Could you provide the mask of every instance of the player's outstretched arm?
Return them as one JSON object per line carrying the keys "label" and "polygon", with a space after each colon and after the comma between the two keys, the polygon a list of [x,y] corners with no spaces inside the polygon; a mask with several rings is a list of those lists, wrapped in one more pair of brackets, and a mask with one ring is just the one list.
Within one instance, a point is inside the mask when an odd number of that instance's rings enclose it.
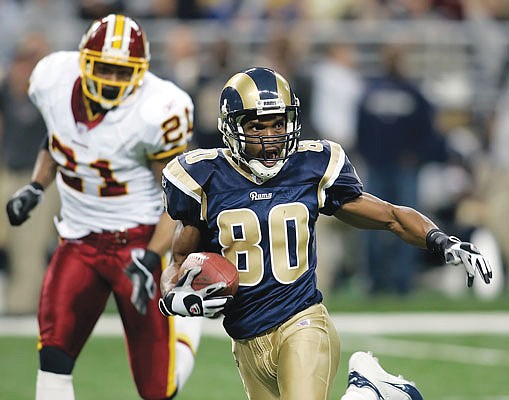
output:
{"label": "player's outstretched arm", "polygon": [[345,203],[335,214],[336,218],[358,228],[365,229],[388,230],[396,234],[403,240],[409,243],[422,248],[426,248],[426,234],[432,229],[437,229],[437,226],[427,217],[415,210],[409,207],[394,205],[368,193],[364,193],[352,201]]}
{"label": "player's outstretched arm", "polygon": [[368,193],[364,193],[354,200],[343,205],[335,214],[337,218],[353,226],[364,229],[371,229],[388,230],[396,234],[403,240],[418,247],[427,248],[433,253],[440,255],[446,264],[463,265],[467,274],[467,286],[472,286],[476,269],[486,284],[490,283],[492,276],[492,271],[488,261],[473,244],[448,235],[439,230],[437,226],[427,217],[412,208],[394,205],[378,198]]}
{"label": "player's outstretched arm", "polygon": [[467,276],[467,286],[472,287],[476,270],[483,279],[486,284],[489,284],[493,276],[491,267],[488,260],[484,257],[476,246],[471,243],[462,241],[458,238],[453,236],[449,236],[438,229],[433,229],[427,233],[426,241],[428,249],[435,254],[441,255],[447,264],[460,265],[462,264],[465,268]]}

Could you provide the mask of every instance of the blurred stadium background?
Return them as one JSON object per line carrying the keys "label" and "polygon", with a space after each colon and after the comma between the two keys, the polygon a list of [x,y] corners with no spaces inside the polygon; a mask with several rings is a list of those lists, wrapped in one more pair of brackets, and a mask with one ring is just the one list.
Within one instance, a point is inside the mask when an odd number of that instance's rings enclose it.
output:
{"label": "blurred stadium background", "polygon": [[[11,68],[22,69],[15,61],[21,53],[29,66],[49,51],[77,49],[81,36],[92,19],[108,12],[124,12],[138,19],[151,41],[152,71],[177,83],[192,95],[196,106],[193,146],[207,147],[222,145],[216,126],[218,93],[227,78],[237,71],[253,65],[271,66],[287,77],[300,97],[303,109],[303,138],[330,138],[341,143],[356,166],[367,191],[376,191],[369,179],[369,166],[359,146],[355,122],[361,86],[387,72],[380,51],[387,45],[400,47],[403,77],[417,87],[434,108],[432,131],[438,144],[411,157],[421,157],[416,175],[417,199],[406,204],[415,207],[435,219],[444,230],[476,242],[491,258],[497,276],[490,287],[477,286],[474,290],[482,298],[493,298],[507,292],[507,267],[509,256],[509,227],[506,206],[509,201],[509,136],[508,132],[509,4],[508,0],[342,0],[334,1],[312,0],[287,1],[283,0],[247,1],[215,0],[172,1],[96,0],[7,0],[0,3],[0,81],[9,84]],[[344,287],[369,291],[373,262],[366,255],[366,237],[324,219],[319,228],[318,248],[322,254],[319,281],[325,293]],[[439,266],[438,262],[420,253],[415,261],[416,275],[409,278],[411,292],[428,287],[457,296],[466,295],[460,271]],[[29,174],[37,147],[29,150],[25,141],[44,132],[11,134],[5,129],[0,145],[0,169],[3,182],[22,173]],[[9,228],[2,212],[0,234],[0,311],[23,314],[34,311],[34,301],[27,309],[9,310],[1,294],[9,267],[9,240],[16,231]],[[49,252],[54,234],[51,219],[59,206],[51,190],[45,209],[36,210],[35,215],[44,214]],[[34,271],[34,284],[29,291],[36,292],[45,260]],[[3,204],[12,193],[5,183],[0,193]],[[20,166],[11,167],[10,153],[24,159]],[[25,235],[43,228],[40,221],[26,229]],[[0,112],[8,111],[6,98]],[[390,249],[387,245],[386,258],[390,258]]]}
{"label": "blurred stadium background", "polygon": [[[491,286],[476,284],[472,290],[466,290],[463,270],[444,266],[421,251],[418,255],[409,292],[370,291],[371,277],[365,248],[366,236],[324,219],[318,234],[318,250],[322,258],[319,282],[331,310],[341,316],[359,315],[366,324],[352,329],[337,320],[343,343],[342,374],[338,377],[337,398],[345,385],[347,355],[359,348],[377,350],[389,370],[409,375],[422,387],[425,398],[437,400],[509,400],[507,378],[509,353],[508,292],[509,236],[509,156],[509,0],[152,0],[4,0],[0,2],[0,86],[8,84],[18,55],[27,55],[29,66],[49,51],[75,50],[90,21],[109,12],[123,12],[137,19],[151,42],[151,71],[176,82],[193,96],[196,107],[193,146],[209,147],[222,144],[216,129],[217,97],[226,79],[236,71],[254,65],[272,66],[288,78],[303,103],[303,138],[321,137],[339,141],[351,156],[363,181],[369,168],[358,148],[355,115],[360,86],[385,73],[379,50],[390,44],[404,49],[403,68],[405,77],[416,86],[434,107],[433,130],[441,145],[418,167],[416,208],[435,219],[445,229],[475,242],[492,260],[495,276]],[[32,399],[36,368],[34,315],[38,288],[47,256],[40,255],[40,265],[24,278],[17,299],[31,298],[24,309],[10,309],[5,300],[8,281],[14,276],[13,263],[9,261],[9,240],[14,234],[3,212],[0,216],[0,316],[0,389],[0,398]],[[100,398],[104,392],[112,399],[136,399],[127,368],[121,339],[117,330],[113,337],[96,335],[86,348],[75,373],[78,398]],[[229,351],[228,341],[212,329],[204,338],[193,378],[180,398],[234,399],[244,397]],[[0,198],[3,204],[12,193],[7,190],[7,178],[29,172],[12,169],[7,161],[14,151],[30,166],[36,153],[25,151],[27,138],[23,133],[7,143],[4,125],[0,125]],[[410,330],[387,330],[393,321],[387,317],[382,328],[372,322],[396,311]],[[45,197],[52,208],[35,212],[46,216],[46,232],[57,209],[54,192]],[[30,243],[41,228],[28,225],[24,243]],[[49,255],[55,240],[53,231],[44,234]],[[7,112],[6,97],[0,97],[0,116]],[[418,332],[420,326],[437,328]],[[480,329],[467,330],[472,324]],[[498,325],[496,333],[490,321]],[[416,323],[421,316],[425,324]]]}

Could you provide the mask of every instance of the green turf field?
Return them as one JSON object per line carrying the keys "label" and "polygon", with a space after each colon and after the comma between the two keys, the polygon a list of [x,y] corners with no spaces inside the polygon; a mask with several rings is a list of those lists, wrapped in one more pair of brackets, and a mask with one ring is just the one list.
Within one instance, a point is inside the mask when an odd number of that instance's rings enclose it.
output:
{"label": "green turf field", "polygon": [[[349,355],[357,349],[373,349],[389,372],[400,372],[416,381],[425,399],[432,400],[509,400],[509,335],[454,335],[407,335],[403,336],[387,335],[380,336],[342,335],[342,351],[341,371],[337,379],[333,399],[338,400],[345,389],[347,362]],[[117,400],[138,399],[130,377],[122,338],[96,337],[89,341],[75,370],[76,400],[100,399]],[[198,354],[196,366],[190,380],[179,397],[180,400],[236,400],[245,398],[238,375],[231,357],[229,340],[204,336]],[[34,338],[10,337],[0,337],[0,399],[33,400],[37,363]]]}
{"label": "green turf field", "polygon": [[483,300],[475,297],[472,291],[467,291],[465,295],[457,296],[449,296],[441,292],[428,289],[415,289],[412,294],[406,297],[387,295],[372,297],[366,296],[363,291],[353,285],[352,287],[345,287],[324,297],[324,301],[330,312],[390,312],[445,311],[509,311],[509,290],[500,295],[492,299]]}
{"label": "green turf field", "polygon": [[[509,325],[506,334],[494,335],[385,335],[341,334],[342,358],[332,400],[338,400],[345,389],[348,357],[355,350],[373,350],[390,373],[400,373],[415,380],[426,400],[509,400]],[[74,378],[77,400],[134,400],[138,398],[130,376],[123,340],[119,337],[105,337],[93,336],[85,348],[75,369]],[[326,304],[331,312],[362,313],[368,311],[383,314],[389,312],[452,311],[460,312],[467,311],[509,311],[509,297],[507,293],[492,301],[481,301],[471,296],[452,299],[440,294],[427,291],[417,292],[407,299],[387,297],[372,299],[361,296],[358,291],[343,290],[340,294],[326,297]],[[232,359],[229,340],[204,336],[198,353],[196,366],[190,379],[178,400],[239,400],[245,398],[237,371]],[[37,366],[36,335],[29,337],[0,336],[0,400],[33,400]],[[115,313],[114,305],[110,303],[107,313]]]}

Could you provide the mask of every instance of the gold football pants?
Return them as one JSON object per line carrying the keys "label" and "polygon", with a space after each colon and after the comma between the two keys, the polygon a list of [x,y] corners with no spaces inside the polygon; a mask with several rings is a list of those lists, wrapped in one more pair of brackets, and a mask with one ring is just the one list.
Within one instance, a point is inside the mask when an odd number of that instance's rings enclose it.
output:
{"label": "gold football pants", "polygon": [[329,399],[339,363],[340,352],[339,337],[325,306],[321,304],[316,304],[299,313],[281,325],[259,336],[250,339],[233,341],[233,353],[243,382],[244,388],[250,400],[270,400],[274,399],[289,400],[325,400]]}

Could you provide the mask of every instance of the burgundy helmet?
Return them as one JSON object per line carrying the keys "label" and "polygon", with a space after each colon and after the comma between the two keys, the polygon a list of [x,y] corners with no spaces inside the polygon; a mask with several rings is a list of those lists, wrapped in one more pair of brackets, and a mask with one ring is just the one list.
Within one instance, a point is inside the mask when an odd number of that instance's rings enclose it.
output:
{"label": "burgundy helmet", "polygon": [[[104,109],[109,109],[120,104],[141,85],[143,76],[149,65],[150,55],[149,44],[141,27],[131,18],[118,14],[111,14],[93,22],[88,30],[83,36],[79,45],[80,55],[80,66],[82,73],[82,86],[85,96],[101,105]],[[105,69],[117,71],[121,79],[110,79],[98,76],[98,72]]]}

